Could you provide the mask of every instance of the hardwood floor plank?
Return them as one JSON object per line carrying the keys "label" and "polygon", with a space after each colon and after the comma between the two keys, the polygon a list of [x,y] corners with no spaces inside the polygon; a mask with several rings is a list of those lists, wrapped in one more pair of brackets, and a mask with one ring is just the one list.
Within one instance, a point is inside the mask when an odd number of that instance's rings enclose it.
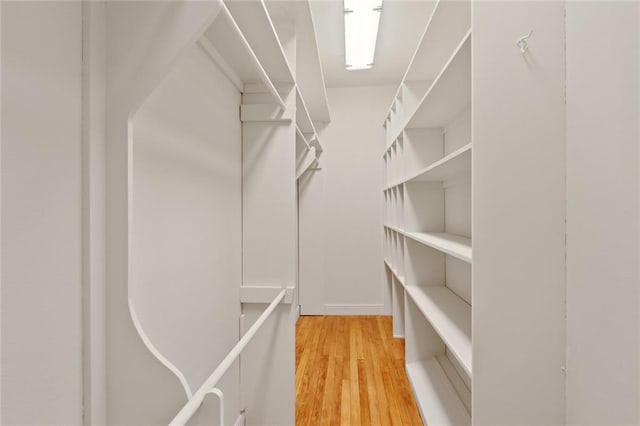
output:
{"label": "hardwood floor plank", "polygon": [[340,400],[341,407],[341,411],[340,426],[348,426],[352,424],[351,411],[351,402],[350,398],[351,396],[350,385],[349,380],[343,380],[342,385],[341,402]]}
{"label": "hardwood floor plank", "polygon": [[418,425],[422,424],[406,375],[404,361],[404,339],[393,339],[391,317],[375,316],[300,317],[296,329],[296,425],[322,425]]}

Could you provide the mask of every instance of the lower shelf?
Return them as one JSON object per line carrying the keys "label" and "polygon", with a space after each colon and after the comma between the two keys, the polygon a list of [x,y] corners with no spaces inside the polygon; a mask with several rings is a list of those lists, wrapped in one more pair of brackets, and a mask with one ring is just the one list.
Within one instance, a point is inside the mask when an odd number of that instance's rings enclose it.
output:
{"label": "lower shelf", "polygon": [[415,398],[424,422],[431,426],[449,425],[456,426],[470,425],[472,419],[436,357],[409,363],[406,366],[407,374],[414,392]]}

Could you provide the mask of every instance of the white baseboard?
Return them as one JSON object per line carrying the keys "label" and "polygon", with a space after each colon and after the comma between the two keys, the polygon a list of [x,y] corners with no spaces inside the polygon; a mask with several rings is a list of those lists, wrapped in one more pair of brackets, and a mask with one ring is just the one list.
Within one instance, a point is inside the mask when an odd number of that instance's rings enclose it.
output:
{"label": "white baseboard", "polygon": [[384,304],[324,304],[324,315],[386,315],[387,313]]}

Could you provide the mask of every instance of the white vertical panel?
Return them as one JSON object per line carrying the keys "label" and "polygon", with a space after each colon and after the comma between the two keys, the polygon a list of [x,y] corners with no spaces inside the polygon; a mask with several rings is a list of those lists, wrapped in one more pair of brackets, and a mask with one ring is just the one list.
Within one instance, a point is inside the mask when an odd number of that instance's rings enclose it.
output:
{"label": "white vertical panel", "polygon": [[567,424],[639,424],[640,418],[637,410],[640,392],[638,333],[638,257],[638,121],[639,45],[639,7],[637,2],[568,2],[567,8]]}
{"label": "white vertical panel", "polygon": [[[243,123],[242,145],[243,153],[243,179],[242,184],[243,218],[243,285],[264,285],[289,286],[296,285],[297,263],[297,215],[295,161],[295,128],[292,122]],[[241,360],[241,381],[242,404],[246,411],[247,425],[286,425],[295,423],[295,304],[279,306],[243,353]],[[248,329],[265,308],[266,304],[243,304],[242,330]]]}
{"label": "white vertical panel", "polygon": [[[565,213],[564,2],[474,2],[473,13],[473,215],[473,420],[475,425],[518,424],[563,424],[565,417],[565,378],[562,369],[565,359]],[[534,30],[525,56],[515,45],[515,40]]]}
{"label": "white vertical panel", "polygon": [[252,284],[291,285],[295,283],[295,264],[297,240],[296,235],[296,209],[295,154],[295,128],[289,123],[243,123],[243,283]]}
{"label": "white vertical panel", "polygon": [[324,190],[324,176],[321,171],[311,171],[301,177],[298,184],[299,204],[299,291],[301,314],[306,315],[322,315],[324,310],[325,288],[325,256],[323,244],[325,226],[325,212],[326,206]]}
{"label": "white vertical panel", "polygon": [[[193,46],[155,90],[134,117],[132,147],[133,192],[132,271],[130,278],[130,294],[141,324],[154,347],[184,373],[193,391],[199,387],[238,340],[239,292],[241,277],[241,126],[238,116],[240,94],[235,87],[199,47]],[[229,379],[219,386],[225,393],[227,421],[232,422],[239,412],[237,366],[224,376]]]}
{"label": "white vertical panel", "polygon": [[2,135],[2,307],[2,424],[53,424],[78,425],[82,422],[82,228],[81,170],[82,8],[81,2],[2,2]]}

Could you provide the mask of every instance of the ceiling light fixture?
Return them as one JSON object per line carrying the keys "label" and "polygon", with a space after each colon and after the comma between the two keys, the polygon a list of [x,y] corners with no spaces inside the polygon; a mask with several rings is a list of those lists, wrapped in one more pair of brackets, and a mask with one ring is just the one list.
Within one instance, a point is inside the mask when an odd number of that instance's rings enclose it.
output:
{"label": "ceiling light fixture", "polygon": [[360,70],[372,68],[382,6],[382,0],[344,0],[345,44],[345,64],[347,70]]}

